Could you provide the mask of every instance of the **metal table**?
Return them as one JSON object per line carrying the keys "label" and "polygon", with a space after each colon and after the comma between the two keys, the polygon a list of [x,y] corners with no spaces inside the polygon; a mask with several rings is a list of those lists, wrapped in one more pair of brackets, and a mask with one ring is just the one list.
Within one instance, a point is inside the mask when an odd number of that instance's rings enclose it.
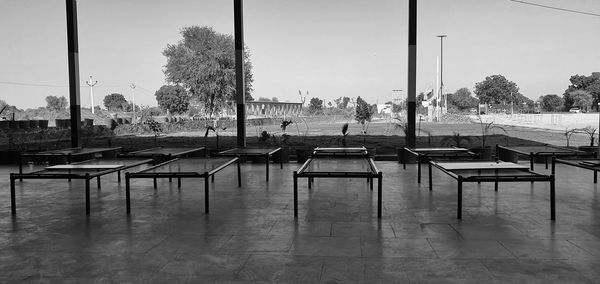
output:
{"label": "metal table", "polygon": [[457,196],[457,219],[462,219],[462,184],[465,182],[495,182],[495,191],[498,191],[498,182],[522,182],[526,181],[531,182],[550,182],[550,210],[551,220],[555,220],[555,179],[554,175],[547,175],[538,173],[531,170],[526,166],[510,162],[441,162],[429,161],[429,190],[432,191],[432,167],[435,167],[458,181]]}
{"label": "metal table", "polygon": [[[421,183],[422,170],[421,167],[423,161],[428,162],[435,158],[474,158],[478,155],[470,151],[469,149],[456,147],[445,147],[423,148],[412,148],[404,147],[403,149],[405,152],[416,156],[418,175],[417,183]],[[406,169],[406,158],[403,162],[403,169]]]}
{"label": "metal table", "polygon": [[147,149],[121,154],[121,156],[130,157],[138,157],[150,158],[154,159],[156,163],[160,163],[169,160],[173,158],[190,157],[206,157],[206,147],[189,148],[177,147],[156,147],[154,148]]}
{"label": "metal table", "polygon": [[169,182],[173,178],[178,178],[178,188],[181,188],[181,178],[204,178],[205,208],[205,213],[209,214],[209,176],[214,182],[214,175],[233,163],[237,163],[237,171],[238,187],[241,187],[241,178],[239,158],[236,157],[232,158],[176,158],[137,172],[129,172],[125,174],[126,184],[126,202],[127,214],[130,214],[130,179],[137,178],[152,178],[155,190],[157,187],[157,178],[169,178]]}
{"label": "metal table", "polygon": [[269,163],[270,159],[275,153],[279,153],[280,157],[280,168],[283,168],[282,150],[281,146],[277,148],[235,148],[224,151],[218,153],[218,155],[223,156],[248,157],[264,157],[265,159],[266,177],[266,181],[269,181]]}
{"label": "metal table", "polygon": [[308,182],[308,188],[311,189],[314,178],[366,178],[370,185],[371,191],[373,188],[373,178],[378,178],[378,195],[377,216],[381,219],[382,209],[382,172],[378,170],[373,160],[363,147],[359,150],[353,149],[347,151],[342,148],[316,148],[311,157],[301,166],[299,170],[293,172],[294,192],[294,217],[298,218],[298,178],[307,178]]}
{"label": "metal table", "polygon": [[86,148],[78,147],[76,148],[68,148],[44,151],[35,153],[24,153],[19,155],[18,159],[19,169],[19,174],[23,173],[23,163],[26,159],[28,161],[32,159],[44,159],[49,162],[53,159],[59,158],[63,161],[60,162],[69,164],[76,161],[86,160],[100,157],[111,158],[116,157],[118,153],[122,151],[122,147],[111,147],[105,148],[101,147],[97,148]]}
{"label": "metal table", "polygon": [[556,168],[556,164],[563,164],[591,170],[593,171],[593,182],[597,184],[598,176],[598,171],[600,171],[600,159],[580,160],[572,160],[558,159],[553,156],[552,161],[551,173],[555,175]]}
{"label": "metal table", "polygon": [[154,161],[151,159],[93,159],[64,165],[49,166],[41,170],[28,173],[10,173],[11,200],[11,211],[13,215],[16,214],[15,187],[15,179],[69,179],[81,179],[85,180],[86,208],[86,215],[90,214],[90,180],[97,177],[97,186],[100,190],[101,186],[100,177],[107,174],[117,172],[119,183],[121,179],[120,171],[144,164],[150,164]]}
{"label": "metal table", "polygon": [[518,160],[519,155],[528,156],[530,163],[530,169],[534,170],[534,160],[537,158],[543,158],[545,163],[545,168],[548,169],[549,160],[554,156],[559,157],[595,157],[596,153],[587,152],[574,149],[544,144],[545,145],[523,146],[506,146],[496,145],[496,154],[498,158],[503,161],[508,161],[516,163]]}

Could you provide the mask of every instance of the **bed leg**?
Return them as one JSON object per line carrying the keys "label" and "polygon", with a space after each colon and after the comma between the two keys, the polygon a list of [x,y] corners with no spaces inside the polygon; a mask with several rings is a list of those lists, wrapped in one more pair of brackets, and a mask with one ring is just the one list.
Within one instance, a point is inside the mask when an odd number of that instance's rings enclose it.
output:
{"label": "bed leg", "polygon": [[417,155],[417,164],[418,172],[418,176],[417,178],[419,179],[417,181],[420,185],[421,181],[421,156],[419,155]]}
{"label": "bed leg", "polygon": [[[298,216],[298,180],[297,173],[295,170],[293,173],[293,190],[294,208],[294,217],[297,218]],[[310,184],[310,178],[308,178],[309,182],[309,186]]]}
{"label": "bed leg", "polygon": [[89,215],[90,213],[90,179],[89,174],[86,174],[85,181],[85,186],[86,204],[86,215]]}
{"label": "bed leg", "polygon": [[556,218],[555,213],[556,215],[555,200],[555,176],[553,175],[551,175],[550,182],[550,197],[551,213],[551,220],[553,220],[553,222]]}
{"label": "bed leg", "polygon": [[265,156],[266,160],[265,164],[266,166],[266,181],[269,181],[269,156],[267,153]]}
{"label": "bed leg", "polygon": [[428,163],[428,176],[429,186],[429,190],[432,191],[432,185],[433,181],[432,176],[432,168],[431,163]]}
{"label": "bed leg", "polygon": [[130,207],[130,182],[128,173],[125,174],[125,179],[126,185],[125,183],[126,199],[126,211],[127,215],[130,215],[131,210]]}
{"label": "bed leg", "polygon": [[237,165],[237,173],[238,183],[238,187],[241,187],[241,168],[239,159],[238,158]]}
{"label": "bed leg", "polygon": [[463,182],[462,181],[462,177],[459,176],[458,181],[458,185],[457,204],[457,219],[462,219],[462,186]]}
{"label": "bed leg", "polygon": [[378,175],[377,180],[378,178],[378,218],[381,219],[382,215],[382,172],[379,172]]}
{"label": "bed leg", "polygon": [[208,174],[209,173],[205,172],[204,182],[205,188],[205,213],[208,214],[209,212],[209,183]]}
{"label": "bed leg", "polygon": [[16,208],[15,189],[15,180],[12,176],[12,174],[11,173],[10,181],[11,199],[11,211],[12,215],[16,215]]}

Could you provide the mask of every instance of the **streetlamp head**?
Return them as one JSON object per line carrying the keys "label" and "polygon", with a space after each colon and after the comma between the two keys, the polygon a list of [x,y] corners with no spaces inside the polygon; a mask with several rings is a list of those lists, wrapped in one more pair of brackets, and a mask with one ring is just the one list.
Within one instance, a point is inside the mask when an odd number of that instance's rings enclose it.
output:
{"label": "streetlamp head", "polygon": [[447,35],[437,35],[437,37],[444,38],[442,37],[447,37]]}

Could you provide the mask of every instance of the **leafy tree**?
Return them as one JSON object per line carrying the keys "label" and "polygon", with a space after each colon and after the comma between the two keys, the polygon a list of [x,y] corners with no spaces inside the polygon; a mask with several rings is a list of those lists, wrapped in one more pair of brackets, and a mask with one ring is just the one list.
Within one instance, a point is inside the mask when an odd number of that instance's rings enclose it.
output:
{"label": "leafy tree", "polygon": [[588,92],[584,90],[576,90],[569,93],[569,100],[573,102],[572,106],[581,108],[582,109],[586,109],[592,104],[593,98],[592,100],[592,95]]}
{"label": "leafy tree", "polygon": [[315,114],[322,111],[323,109],[323,100],[322,100],[318,98],[314,97],[310,100],[309,105],[309,113],[314,114]]}
{"label": "leafy tree", "polygon": [[190,97],[182,86],[176,85],[163,85],[155,94],[159,107],[164,110],[167,110],[172,113],[185,113],[189,109],[190,103]]}
{"label": "leafy tree", "polygon": [[344,96],[345,97],[340,97],[336,99],[334,99],[334,103],[335,103],[337,108],[341,109],[345,109],[347,108],[349,103],[352,100],[348,97]]}
{"label": "leafy tree", "polygon": [[453,94],[448,94],[447,99],[448,97],[448,102],[449,106],[455,106],[458,110],[462,111],[477,107],[478,101],[475,97],[472,96],[471,91],[467,88],[462,88],[458,90]]}
{"label": "leafy tree", "polygon": [[279,102],[279,99],[276,97],[272,97],[271,101],[274,102]]}
{"label": "leafy tree", "polygon": [[125,110],[128,102],[122,94],[114,93],[113,93],[104,97],[103,102],[104,106],[110,111]]}
{"label": "leafy tree", "polygon": [[573,103],[568,95],[572,92],[578,90],[583,90],[588,92],[592,97],[593,101],[591,106],[597,105],[600,94],[600,72],[593,72],[590,76],[580,75],[573,75],[570,79],[571,85],[569,85],[567,89],[563,95],[565,102],[565,108],[568,109],[572,107]]}
{"label": "leafy tree", "polygon": [[47,104],[46,108],[53,111],[58,111],[66,109],[68,105],[68,101],[67,101],[66,97],[62,96],[61,97],[53,96],[47,96],[45,99],[47,103]]}
{"label": "leafy tree", "polygon": [[370,105],[363,99],[359,96],[356,101],[356,103],[355,120],[359,123],[363,125],[365,125],[366,122],[370,122],[373,114],[373,109],[371,105]]}
{"label": "leafy tree", "polygon": [[[133,103],[131,102],[127,102],[124,108],[124,111],[128,111],[129,112],[133,111]],[[140,105],[136,104],[135,109],[136,112],[140,111],[141,109]]]}
{"label": "leafy tree", "polygon": [[519,97],[520,93],[519,94],[519,89],[515,83],[506,79],[503,75],[492,75],[487,77],[486,77],[484,81],[476,83],[474,92],[479,99],[483,103],[495,103],[497,104],[502,103],[504,104],[512,102],[516,102],[515,98]]}
{"label": "leafy tree", "polygon": [[264,97],[259,97],[257,101],[266,102],[270,102],[271,100],[271,99]]}
{"label": "leafy tree", "polygon": [[[235,83],[235,53],[234,38],[230,35],[221,34],[216,32],[210,27],[191,26],[181,29],[182,40],[176,44],[169,44],[162,54],[168,59],[164,69],[167,82],[183,86],[188,91],[192,99],[202,104],[209,117],[226,107],[226,101],[234,100],[236,95]],[[249,101],[253,100],[251,95],[253,78],[252,73],[252,66],[246,48],[244,50],[245,99]]]}
{"label": "leafy tree", "polygon": [[560,111],[563,107],[564,102],[562,98],[559,96],[555,94],[547,94],[549,95],[541,96],[539,100],[540,102],[540,107],[545,111],[549,111],[553,112],[556,111]]}

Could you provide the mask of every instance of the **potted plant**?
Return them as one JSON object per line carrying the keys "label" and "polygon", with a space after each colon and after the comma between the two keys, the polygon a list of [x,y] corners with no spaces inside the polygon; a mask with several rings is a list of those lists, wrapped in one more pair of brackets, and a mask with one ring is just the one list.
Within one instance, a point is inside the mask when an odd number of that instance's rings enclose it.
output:
{"label": "potted plant", "polygon": [[[444,137],[440,142],[441,145],[444,146],[463,148],[464,147],[469,147],[471,143],[471,137],[465,136],[461,136],[459,132],[453,131],[453,135]],[[466,145],[461,143],[464,142],[466,143]]]}
{"label": "potted plant", "polygon": [[152,117],[150,117],[144,122],[153,133],[154,135],[154,143],[156,147],[157,145],[157,139],[160,134],[161,132],[162,134],[162,128],[159,122],[155,121]]}
{"label": "potted plant", "polygon": [[480,115],[478,115],[479,123],[482,131],[481,142],[481,147],[472,148],[471,150],[476,153],[478,153],[481,159],[488,160],[492,159],[493,148],[486,143],[489,135],[496,129],[500,130],[506,134],[508,133],[504,128],[498,125],[495,125],[493,121],[488,123],[483,121]]}
{"label": "potted plant", "polygon": [[342,147],[346,147],[346,140],[348,133],[349,124],[347,123],[346,122],[343,126],[341,131],[342,131],[341,143]]}
{"label": "potted plant", "polygon": [[597,129],[598,128],[593,128],[592,126],[588,126],[577,130],[577,132],[583,133],[587,135],[590,143],[589,146],[579,146],[578,149],[582,151],[593,153],[593,152],[597,152],[598,148],[597,146],[594,146],[595,142],[595,136]]}
{"label": "potted plant", "polygon": [[300,140],[300,145],[296,146],[295,149],[296,159],[298,163],[304,163],[308,158],[312,152],[314,148],[310,145],[306,144],[306,137],[308,134],[310,129],[309,125],[305,119],[301,117],[298,117],[303,123],[305,127],[304,133],[300,131],[299,123],[297,122],[293,125],[296,125],[296,128],[301,139]]}
{"label": "potted plant", "polygon": [[[208,136],[210,131],[214,132],[216,137],[216,150],[214,151],[218,152],[220,151],[219,138],[219,131],[224,131],[228,128],[226,127],[221,127],[217,126],[217,120],[213,121],[213,126],[208,125],[204,126],[206,127],[206,131],[204,137],[205,137],[205,141]],[[211,155],[212,157],[212,152]]]}
{"label": "potted plant", "polygon": [[577,129],[572,129],[566,128],[564,134],[566,141],[566,147],[569,148],[570,146],[570,140],[572,135],[577,132]]}
{"label": "potted plant", "polygon": [[277,137],[273,135],[272,140],[274,143],[274,145],[281,147],[281,155],[277,155],[273,156],[274,162],[283,162],[287,163],[290,159],[290,152],[289,141],[290,135],[287,134],[287,127],[294,123],[291,119],[285,119],[281,121],[280,126],[282,132],[281,136]]}

